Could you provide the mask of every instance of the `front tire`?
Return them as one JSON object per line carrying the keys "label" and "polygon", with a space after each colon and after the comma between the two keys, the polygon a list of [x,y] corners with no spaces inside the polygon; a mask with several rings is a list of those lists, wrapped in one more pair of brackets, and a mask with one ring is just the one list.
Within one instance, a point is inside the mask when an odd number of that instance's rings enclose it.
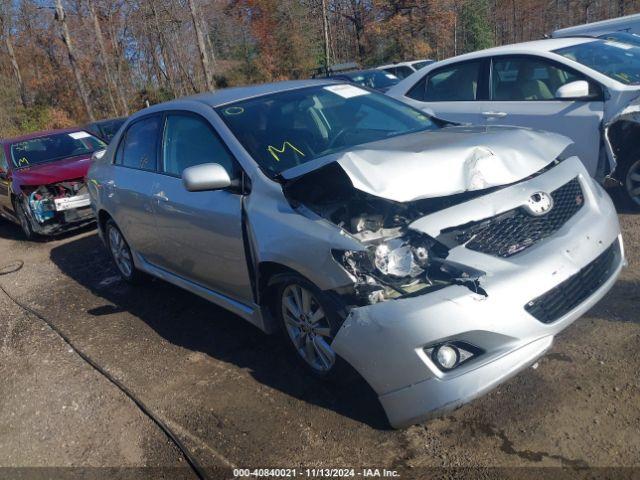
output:
{"label": "front tire", "polygon": [[630,208],[636,211],[640,211],[640,158],[634,162],[632,162],[624,169],[622,177],[623,191],[626,202]]}
{"label": "front tire", "polygon": [[31,225],[31,221],[24,205],[24,202],[17,198],[14,205],[16,214],[18,221],[26,240],[33,240],[36,235]]}
{"label": "front tire", "polygon": [[109,252],[121,277],[127,282],[133,284],[139,283],[143,278],[142,274],[135,266],[130,248],[122,233],[113,220],[108,220],[105,225],[106,241]]}
{"label": "front tire", "polygon": [[331,345],[341,323],[338,319],[337,310],[328,296],[310,282],[298,275],[293,274],[280,284],[277,290],[275,312],[280,321],[284,339],[293,355],[306,370],[316,377],[331,379],[338,377],[344,362],[334,351]]}

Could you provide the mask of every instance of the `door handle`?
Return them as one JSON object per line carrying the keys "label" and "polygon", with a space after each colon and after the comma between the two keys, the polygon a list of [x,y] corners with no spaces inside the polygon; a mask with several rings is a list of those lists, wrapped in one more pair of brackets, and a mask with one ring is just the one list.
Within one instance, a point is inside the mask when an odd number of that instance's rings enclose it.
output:
{"label": "door handle", "polygon": [[505,112],[500,112],[489,111],[485,112],[481,112],[484,117],[495,118],[502,118],[507,116],[507,113]]}
{"label": "door handle", "polygon": [[154,194],[153,197],[159,200],[166,201],[168,201],[168,196],[167,198],[166,194],[162,191]]}

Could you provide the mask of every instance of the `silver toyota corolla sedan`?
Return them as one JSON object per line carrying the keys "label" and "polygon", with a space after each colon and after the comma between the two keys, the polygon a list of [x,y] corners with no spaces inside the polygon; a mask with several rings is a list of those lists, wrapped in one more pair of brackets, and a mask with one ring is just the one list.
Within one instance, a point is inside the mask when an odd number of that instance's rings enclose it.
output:
{"label": "silver toyota corolla sedan", "polygon": [[153,106],[130,117],[103,155],[96,155],[89,176],[90,193],[102,236],[123,278],[132,282],[149,273],[188,290],[226,308],[268,333],[279,331],[303,365],[314,375],[331,378],[349,363],[375,390],[392,426],[401,427],[450,410],[484,393],[536,361],[552,344],[554,336],[591,308],[614,284],[625,262],[618,221],[610,199],[571,152],[571,142],[563,136],[513,127],[469,127],[444,124],[396,100],[353,85],[326,81],[297,81],[225,90]]}

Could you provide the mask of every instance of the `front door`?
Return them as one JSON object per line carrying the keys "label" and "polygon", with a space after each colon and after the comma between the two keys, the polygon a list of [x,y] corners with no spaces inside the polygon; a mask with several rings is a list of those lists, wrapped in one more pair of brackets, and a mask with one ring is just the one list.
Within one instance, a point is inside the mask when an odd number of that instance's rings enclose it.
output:
{"label": "front door", "polygon": [[591,81],[592,98],[585,100],[556,99],[556,91],[560,86],[579,80],[589,80],[582,74],[565,67],[561,64],[540,57],[528,56],[502,56],[493,58],[491,78],[490,100],[481,102],[484,125],[501,125],[520,126],[549,131],[564,135],[575,141],[575,152],[585,165],[591,175],[596,176],[601,140],[600,130],[604,109],[602,88]]}
{"label": "front door", "polygon": [[185,168],[205,163],[218,163],[226,169],[232,179],[239,178],[241,172],[237,163],[207,120],[194,114],[186,113],[169,113],[166,118],[162,144],[161,172],[153,186],[154,207],[158,239],[155,250],[158,266],[199,285],[226,295],[244,303],[249,303],[253,300],[242,232],[242,195],[233,189],[201,192],[189,192],[183,186],[181,176]]}

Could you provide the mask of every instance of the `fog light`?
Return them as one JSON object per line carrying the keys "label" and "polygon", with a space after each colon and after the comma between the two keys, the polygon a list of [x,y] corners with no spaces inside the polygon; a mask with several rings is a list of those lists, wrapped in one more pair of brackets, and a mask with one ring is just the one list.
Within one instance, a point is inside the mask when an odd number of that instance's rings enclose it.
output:
{"label": "fog light", "polygon": [[444,370],[450,370],[456,367],[460,361],[460,354],[458,349],[455,346],[446,344],[441,346],[436,349],[433,356],[434,360],[439,367]]}

